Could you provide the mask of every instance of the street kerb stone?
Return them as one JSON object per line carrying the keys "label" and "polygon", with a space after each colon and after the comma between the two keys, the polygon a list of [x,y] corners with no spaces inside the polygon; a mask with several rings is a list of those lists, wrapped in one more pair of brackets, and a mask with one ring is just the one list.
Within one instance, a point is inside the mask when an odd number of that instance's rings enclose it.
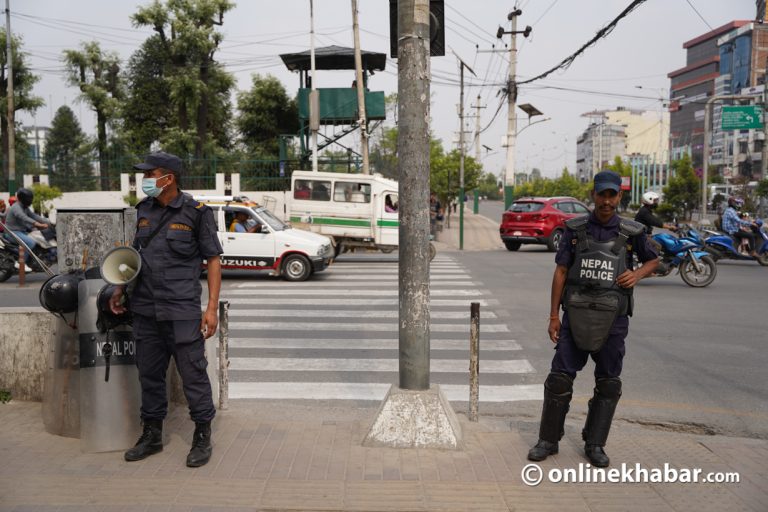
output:
{"label": "street kerb stone", "polygon": [[404,390],[393,384],[379,409],[374,421],[363,442],[363,446],[385,446],[397,448],[431,448],[460,449],[462,444],[461,429],[458,418],[448,401],[437,385],[431,386],[429,390],[419,391]]}

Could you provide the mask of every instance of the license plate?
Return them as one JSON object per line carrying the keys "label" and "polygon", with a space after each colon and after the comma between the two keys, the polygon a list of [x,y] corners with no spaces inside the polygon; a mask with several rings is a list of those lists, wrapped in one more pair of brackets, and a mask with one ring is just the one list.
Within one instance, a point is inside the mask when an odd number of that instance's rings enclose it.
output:
{"label": "license plate", "polygon": [[513,236],[522,236],[522,232],[520,231],[514,231],[513,234]]}

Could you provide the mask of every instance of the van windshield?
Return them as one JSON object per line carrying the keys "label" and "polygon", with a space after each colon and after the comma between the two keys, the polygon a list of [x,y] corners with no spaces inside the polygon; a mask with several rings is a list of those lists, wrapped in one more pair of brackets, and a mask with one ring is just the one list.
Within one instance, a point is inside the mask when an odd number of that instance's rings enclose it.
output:
{"label": "van windshield", "polygon": [[287,225],[281,221],[281,220],[274,216],[274,214],[264,207],[258,207],[253,209],[264,222],[270,226],[273,230],[277,231],[281,231],[287,229]]}

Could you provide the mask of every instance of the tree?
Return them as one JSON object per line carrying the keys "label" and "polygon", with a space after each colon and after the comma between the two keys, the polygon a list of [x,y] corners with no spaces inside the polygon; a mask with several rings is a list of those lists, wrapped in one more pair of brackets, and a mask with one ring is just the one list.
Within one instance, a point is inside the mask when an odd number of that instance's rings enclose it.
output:
{"label": "tree", "polygon": [[121,107],[121,134],[132,152],[140,154],[149,152],[153,143],[159,141],[167,129],[174,124],[174,115],[171,106],[169,81],[165,77],[164,71],[169,64],[168,58],[157,34],[145,40],[128,61],[124,79],[126,90],[126,95]]}
{"label": "tree", "polygon": [[[620,156],[616,156],[613,163],[607,166],[607,169],[615,172],[621,176],[626,177],[632,177],[632,165],[628,162],[623,161]],[[631,194],[624,192],[620,205],[624,211],[626,211],[631,200]]]}
{"label": "tree", "polygon": [[256,73],[252,77],[252,90],[238,93],[237,100],[237,106],[239,113],[236,124],[241,136],[242,141],[252,155],[258,156],[279,157],[279,135],[288,133],[293,134],[299,131],[298,107],[295,99],[289,98],[284,86],[276,77],[269,75],[264,77]]}
{"label": "tree", "polygon": [[51,184],[57,186],[64,191],[91,190],[95,189],[95,181],[90,164],[91,146],[81,128],[72,110],[66,104],[57,110],[53,120],[51,130],[48,135],[44,156],[44,160],[49,172]]}
{"label": "tree", "polygon": [[664,203],[665,209],[669,209],[672,214],[681,216],[684,220],[690,220],[693,210],[699,207],[701,192],[701,181],[694,172],[690,156],[685,153],[681,159],[674,161],[671,165],[672,175],[667,186],[663,190],[665,197]]}
{"label": "tree", "polygon": [[151,5],[141,8],[131,17],[135,27],[150,27],[156,32],[165,54],[165,61],[169,64],[165,75],[169,82],[170,103],[176,112],[176,129],[169,132],[175,144],[192,146],[195,158],[203,158],[209,148],[209,133],[211,117],[212,97],[223,92],[226,99],[234,81],[213,59],[224,36],[213,28],[223,23],[223,16],[235,5],[228,0],[169,0],[164,4],[156,0]]}
{"label": "tree", "polygon": [[[451,198],[460,196],[460,153],[457,149],[445,154],[440,140],[431,138],[430,149],[430,189],[435,192],[443,203],[447,204]],[[477,187],[483,166],[471,157],[465,155],[464,164],[464,188],[466,193]]]}
{"label": "tree", "polygon": [[530,196],[535,197],[544,197],[567,196],[573,197],[580,200],[585,201],[589,198],[589,192],[592,185],[588,183],[582,184],[577,177],[570,174],[566,168],[564,168],[560,177],[556,179],[543,178],[535,179],[526,183],[516,187],[514,193],[515,198]]}
{"label": "tree", "polygon": [[57,187],[39,183],[32,185],[33,199],[33,210],[43,216],[47,217],[52,207],[51,201],[62,196],[62,191]]}
{"label": "tree", "polygon": [[485,172],[480,176],[477,188],[479,194],[492,200],[498,200],[503,198],[503,194],[499,190],[504,187],[497,176],[490,172]]}
{"label": "tree", "polygon": [[371,139],[371,148],[369,153],[371,166],[374,171],[380,173],[387,178],[394,179],[398,179],[397,156],[397,138],[398,132],[397,128],[383,128],[378,134]]}
{"label": "tree", "polygon": [[100,172],[102,176],[110,176],[107,154],[107,123],[115,119],[119,110],[119,100],[121,96],[121,86],[119,76],[119,59],[116,53],[102,51],[98,42],[93,41],[81,44],[81,50],[64,50],[64,56],[68,84],[79,87],[81,92],[80,99],[88,103],[95,112],[97,120],[97,144]]}
{"label": "tree", "polygon": [[[14,113],[21,111],[34,112],[44,104],[43,99],[33,95],[32,91],[35,84],[39,81],[40,77],[32,73],[27,63],[27,55],[21,49],[23,41],[19,36],[12,35],[11,40],[13,59]],[[3,182],[8,184],[9,172],[8,164],[9,142],[10,138],[8,132],[7,108],[3,105],[0,109],[0,147],[3,153]],[[5,100],[8,96],[7,55],[5,50],[7,42],[5,29],[0,31],[0,45],[3,49],[0,53],[0,96]],[[27,147],[22,138],[17,136],[15,147],[19,155],[24,154],[18,150]]]}

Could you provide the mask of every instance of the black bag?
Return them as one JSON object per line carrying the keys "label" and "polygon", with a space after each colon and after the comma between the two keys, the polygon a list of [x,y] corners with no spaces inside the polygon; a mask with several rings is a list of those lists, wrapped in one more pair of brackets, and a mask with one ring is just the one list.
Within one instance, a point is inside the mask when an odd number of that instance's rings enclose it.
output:
{"label": "black bag", "polygon": [[573,290],[566,297],[565,306],[569,316],[570,328],[575,344],[579,349],[590,352],[597,352],[601,349],[608,337],[611,329],[622,308],[623,297],[616,293],[595,292]]}

